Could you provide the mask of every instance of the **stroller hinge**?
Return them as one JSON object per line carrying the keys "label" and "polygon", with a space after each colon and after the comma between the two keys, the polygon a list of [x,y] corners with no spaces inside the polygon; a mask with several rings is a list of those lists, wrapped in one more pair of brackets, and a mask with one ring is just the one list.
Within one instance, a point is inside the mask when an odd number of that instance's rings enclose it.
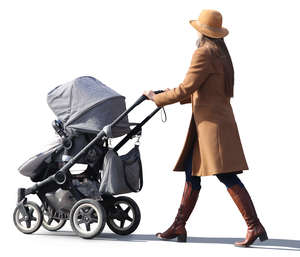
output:
{"label": "stroller hinge", "polygon": [[140,137],[142,136],[139,135],[134,136],[136,137],[135,145],[140,145]]}

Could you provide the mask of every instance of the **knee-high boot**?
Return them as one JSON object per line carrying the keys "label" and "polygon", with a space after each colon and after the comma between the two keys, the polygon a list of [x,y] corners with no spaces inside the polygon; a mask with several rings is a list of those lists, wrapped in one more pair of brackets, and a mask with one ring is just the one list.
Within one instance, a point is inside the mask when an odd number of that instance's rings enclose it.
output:
{"label": "knee-high boot", "polygon": [[258,237],[262,241],[268,240],[268,237],[264,227],[263,226],[257,216],[254,205],[246,188],[237,184],[227,189],[230,195],[237,206],[243,217],[248,227],[246,237],[244,241],[235,243],[235,246],[244,247],[249,247]]}
{"label": "knee-high boot", "polygon": [[176,217],[173,223],[165,232],[161,233],[157,233],[156,236],[161,239],[172,239],[176,237],[178,242],[186,242],[187,234],[185,227],[186,222],[191,214],[197,201],[199,193],[200,190],[194,190],[193,191],[191,182],[186,182],[180,206]]}

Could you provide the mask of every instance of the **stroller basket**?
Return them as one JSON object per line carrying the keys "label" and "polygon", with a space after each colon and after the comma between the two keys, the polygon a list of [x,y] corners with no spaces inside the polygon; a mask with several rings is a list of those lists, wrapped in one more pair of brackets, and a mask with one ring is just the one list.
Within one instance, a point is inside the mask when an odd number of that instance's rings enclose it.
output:
{"label": "stroller basket", "polygon": [[103,174],[99,191],[103,194],[109,194],[113,195],[118,194],[123,194],[133,192],[138,192],[142,189],[143,183],[142,166],[139,149],[137,145],[126,154],[121,156],[118,156],[117,152],[112,149],[108,150],[104,158],[103,165]]}

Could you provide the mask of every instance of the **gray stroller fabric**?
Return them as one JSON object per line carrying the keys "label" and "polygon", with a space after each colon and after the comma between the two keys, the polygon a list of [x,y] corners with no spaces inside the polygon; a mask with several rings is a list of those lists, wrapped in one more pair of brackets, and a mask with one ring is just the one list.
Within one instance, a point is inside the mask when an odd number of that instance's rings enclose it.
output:
{"label": "gray stroller fabric", "polygon": [[[126,109],[125,97],[119,94],[115,91],[102,83],[98,80],[92,77],[87,76],[83,76],[72,81],[61,85],[57,87],[48,93],[47,100],[49,106],[58,118],[62,121],[67,132],[72,133],[84,132],[89,133],[97,133],[102,130],[104,126],[111,123],[122,113],[127,110]],[[126,116],[112,128],[112,137],[118,137],[130,132],[128,117]]]}
{"label": "gray stroller fabric", "polygon": [[108,150],[104,158],[103,165],[102,177],[99,191],[102,194],[113,194],[111,195],[123,194],[133,192],[137,192],[141,190],[143,185],[142,166],[141,162],[139,149],[137,145],[126,154],[121,156],[120,156],[112,149]]}
{"label": "gray stroller fabric", "polygon": [[88,198],[99,199],[101,198],[101,195],[98,190],[99,188],[99,183],[98,181],[94,181],[89,179],[85,179],[84,181],[80,181],[77,179],[73,179],[72,182],[75,187],[76,185],[76,189]]}
{"label": "gray stroller fabric", "polygon": [[45,172],[45,165],[46,165],[52,162],[52,154],[59,148],[61,144],[62,143],[59,139],[56,143],[47,150],[36,155],[32,157],[24,163],[18,168],[19,172],[23,175],[29,177],[33,179],[39,176],[43,173]]}

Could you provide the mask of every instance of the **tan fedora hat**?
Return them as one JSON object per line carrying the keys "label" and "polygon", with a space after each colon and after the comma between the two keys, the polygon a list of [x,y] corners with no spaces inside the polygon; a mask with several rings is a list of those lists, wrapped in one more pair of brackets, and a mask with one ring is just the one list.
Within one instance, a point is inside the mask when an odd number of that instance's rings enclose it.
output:
{"label": "tan fedora hat", "polygon": [[202,10],[198,18],[198,20],[190,20],[190,24],[198,31],[203,34],[209,37],[216,38],[222,38],[226,36],[229,32],[226,28],[222,27],[222,17],[221,13],[215,10],[205,9],[207,10]]}

